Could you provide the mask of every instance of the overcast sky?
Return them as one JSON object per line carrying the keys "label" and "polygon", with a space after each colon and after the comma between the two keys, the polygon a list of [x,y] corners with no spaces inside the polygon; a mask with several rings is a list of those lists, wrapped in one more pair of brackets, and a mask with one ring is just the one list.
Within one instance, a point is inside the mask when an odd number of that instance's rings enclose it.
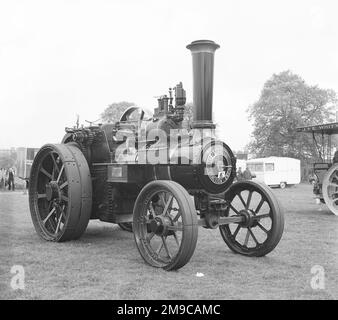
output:
{"label": "overcast sky", "polygon": [[73,126],[79,113],[81,123],[85,120],[96,120],[108,104],[126,100],[151,110],[156,106],[155,96],[165,94],[170,86],[182,81],[187,93],[187,100],[192,102],[192,70],[191,53],[184,47],[195,39],[211,39],[222,47],[216,51],[214,87],[214,114],[223,140],[235,150],[241,149],[249,142],[252,129],[247,117],[246,108],[258,99],[264,82],[274,74],[289,69],[298,74],[307,82],[338,91],[338,1],[285,0],[277,1],[198,1],[145,1],[118,0],[66,1],[0,1],[0,148],[25,146],[38,147],[48,142],[59,142],[64,134],[64,126]]}

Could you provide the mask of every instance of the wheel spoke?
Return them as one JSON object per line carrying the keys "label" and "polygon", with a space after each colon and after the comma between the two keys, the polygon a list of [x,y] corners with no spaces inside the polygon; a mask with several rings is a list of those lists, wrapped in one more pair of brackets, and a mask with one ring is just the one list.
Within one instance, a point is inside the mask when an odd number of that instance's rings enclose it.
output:
{"label": "wheel spoke", "polygon": [[241,228],[241,227],[242,226],[238,225],[235,231],[232,236],[233,236],[233,237],[235,240],[238,233]]}
{"label": "wheel spoke", "polygon": [[156,251],[156,254],[159,255],[163,247],[163,240],[160,245]]}
{"label": "wheel spoke", "polygon": [[146,239],[150,244],[151,239],[154,237],[155,233],[156,232],[151,232],[151,233],[147,235]]}
{"label": "wheel spoke", "polygon": [[61,199],[66,202],[70,201],[69,200],[67,196],[63,195],[61,195]]}
{"label": "wheel spoke", "polygon": [[62,214],[60,214],[60,217],[59,217],[57,225],[55,230],[55,234],[56,236],[60,227],[61,222]]}
{"label": "wheel spoke", "polygon": [[163,205],[164,206],[165,206],[165,202],[166,204],[164,193],[163,192],[159,194],[159,196]]}
{"label": "wheel spoke", "polygon": [[258,213],[262,206],[265,201],[262,197],[261,200],[256,208],[254,212],[256,215]]}
{"label": "wheel spoke", "polygon": [[64,211],[65,207],[65,206],[64,204],[61,210],[61,213],[65,220],[66,220],[66,215]]}
{"label": "wheel spoke", "polygon": [[173,231],[173,235],[175,239],[177,246],[180,247],[180,244],[175,231],[174,233]]}
{"label": "wheel spoke", "polygon": [[156,212],[155,211],[152,203],[150,202],[149,204],[150,212],[154,218],[155,215],[156,217]]}
{"label": "wheel spoke", "polygon": [[257,221],[257,226],[261,228],[264,232],[268,234],[268,230],[264,227],[258,222]]}
{"label": "wheel spoke", "polygon": [[181,215],[181,211],[179,210],[177,214],[172,221],[174,223],[178,220]]}
{"label": "wheel spoke", "polygon": [[46,194],[38,194],[37,197],[39,199],[46,198]]}
{"label": "wheel spoke", "polygon": [[169,198],[169,199],[165,205],[163,213],[165,217],[166,216],[168,212],[167,212],[172,203],[174,197],[172,196],[174,195],[170,195]]}
{"label": "wheel spoke", "polygon": [[53,155],[53,153],[50,153],[50,155],[52,159],[54,166],[53,170],[54,172],[54,167],[59,174],[59,172],[60,170]]}
{"label": "wheel spoke", "polygon": [[172,257],[169,250],[166,242],[166,238],[164,236],[160,237],[162,238],[162,241],[166,252],[169,258],[171,259]]}
{"label": "wheel spoke", "polygon": [[47,176],[51,181],[53,177],[52,178],[52,174],[51,174],[46,170],[42,167],[40,168],[40,172],[41,172]]}
{"label": "wheel spoke", "polygon": [[258,245],[260,244],[256,238],[253,232],[249,226],[248,231],[250,232],[251,236],[255,242],[257,246]]}
{"label": "wheel spoke", "polygon": [[59,190],[61,190],[68,185],[68,181],[65,181],[65,182],[61,184],[59,188],[61,189]]}
{"label": "wheel spoke", "polygon": [[245,208],[246,208],[246,204],[241,195],[241,193],[238,193],[238,196],[242,203],[244,207]]}
{"label": "wheel spoke", "polygon": [[253,192],[254,191],[250,191],[248,197],[247,202],[245,208],[248,209],[250,205],[251,200]]}
{"label": "wheel spoke", "polygon": [[60,179],[64,169],[64,164],[63,164],[59,172],[56,182],[58,183]]}
{"label": "wheel spoke", "polygon": [[239,211],[238,210],[234,208],[232,204],[229,205],[232,210],[238,215],[239,215]]}
{"label": "wheel spoke", "polygon": [[49,213],[45,219],[43,220],[43,224],[46,224],[47,221],[52,215],[55,211],[55,207],[53,207],[53,208]]}
{"label": "wheel spoke", "polygon": [[247,231],[244,243],[243,245],[246,247],[247,247],[248,242],[250,234],[249,229],[247,229]]}

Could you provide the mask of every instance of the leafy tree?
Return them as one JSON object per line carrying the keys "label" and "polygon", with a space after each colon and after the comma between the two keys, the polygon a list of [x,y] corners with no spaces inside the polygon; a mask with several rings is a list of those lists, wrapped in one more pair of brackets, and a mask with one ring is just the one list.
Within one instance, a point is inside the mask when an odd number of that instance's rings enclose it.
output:
{"label": "leafy tree", "polygon": [[7,168],[5,169],[15,166],[17,158],[17,155],[15,151],[13,150],[8,150],[8,152],[2,152],[2,154],[0,154],[0,168]]}
{"label": "leafy tree", "polygon": [[310,159],[316,156],[316,150],[310,134],[300,133],[296,131],[297,127],[309,125],[321,124],[326,122],[330,122],[334,107],[338,104],[336,94],[333,90],[327,89],[322,89],[317,86],[310,86],[299,76],[289,71],[285,71],[278,74],[274,74],[264,85],[259,100],[248,108],[249,120],[253,120],[254,129],[252,135],[253,138],[249,145],[249,151],[257,157],[278,156],[286,156],[304,159]]}
{"label": "leafy tree", "polygon": [[109,105],[108,106],[103,112],[101,116],[103,122],[115,122],[119,121],[120,118],[125,110],[130,107],[135,106],[136,106],[135,103],[127,102],[128,101],[123,101],[121,102],[113,103]]}

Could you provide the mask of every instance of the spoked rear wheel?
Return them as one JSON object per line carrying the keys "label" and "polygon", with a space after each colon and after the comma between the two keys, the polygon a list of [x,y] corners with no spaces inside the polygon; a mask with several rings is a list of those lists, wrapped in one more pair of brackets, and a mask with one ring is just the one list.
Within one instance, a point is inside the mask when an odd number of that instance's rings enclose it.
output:
{"label": "spoked rear wheel", "polygon": [[284,219],[282,210],[276,198],[268,186],[260,183],[249,181],[244,182],[238,182],[232,185],[226,193],[225,198],[229,204],[226,216],[241,216],[244,220],[240,223],[234,223],[227,225],[221,225],[220,230],[222,237],[231,250],[237,253],[249,256],[264,256],[273,250],[281,239],[284,227]]}
{"label": "spoked rear wheel", "polygon": [[86,229],[91,214],[92,198],[92,190],[91,179],[88,164],[83,154],[76,146],[61,144],[49,144],[42,147],[39,151],[34,160],[31,171],[29,190],[29,201],[32,220],[35,228],[37,232],[43,239],[51,241],[65,241],[79,238]]}
{"label": "spoked rear wheel", "polygon": [[194,252],[196,245],[198,233],[197,217],[193,201],[187,191],[181,185],[172,181],[158,180],[151,182],[144,187],[137,198],[134,208],[133,217],[133,228],[136,244],[141,255],[146,262],[152,266],[162,268],[166,270],[174,270],[183,267],[190,259]]}
{"label": "spoked rear wheel", "polygon": [[338,215],[338,164],[334,164],[327,172],[324,177],[322,187],[322,191],[325,203],[333,214]]}

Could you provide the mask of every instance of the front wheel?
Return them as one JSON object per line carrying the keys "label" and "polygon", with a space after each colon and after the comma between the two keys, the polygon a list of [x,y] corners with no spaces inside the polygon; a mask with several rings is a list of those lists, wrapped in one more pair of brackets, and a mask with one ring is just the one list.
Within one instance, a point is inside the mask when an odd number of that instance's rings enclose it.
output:
{"label": "front wheel", "polygon": [[226,216],[242,216],[242,222],[219,226],[221,234],[228,247],[233,251],[248,256],[263,256],[269,253],[276,247],[280,240],[284,229],[284,218],[282,209],[278,201],[269,187],[263,184],[251,181],[239,182],[232,185],[225,194],[225,199],[228,203],[228,208],[226,212]]}
{"label": "front wheel", "polygon": [[143,259],[152,266],[169,270],[175,270],[184,266],[190,259],[194,252],[196,245],[198,233],[198,229],[197,218],[194,204],[189,194],[182,186],[175,182],[163,180],[157,180],[149,183],[142,189],[135,203],[133,214],[133,229],[135,241],[138,249]]}

